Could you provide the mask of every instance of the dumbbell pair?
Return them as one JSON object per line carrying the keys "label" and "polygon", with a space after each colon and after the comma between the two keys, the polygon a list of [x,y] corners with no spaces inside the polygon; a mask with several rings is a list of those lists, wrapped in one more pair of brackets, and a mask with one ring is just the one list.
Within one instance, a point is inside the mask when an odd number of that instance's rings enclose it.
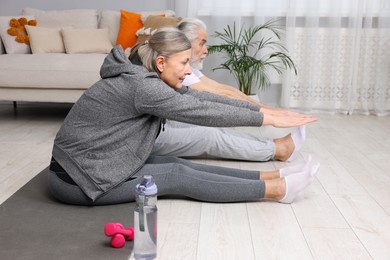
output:
{"label": "dumbbell pair", "polygon": [[111,237],[111,245],[116,248],[120,248],[124,246],[126,240],[130,241],[134,239],[134,229],[135,228],[131,227],[125,229],[123,225],[120,223],[112,222],[110,222],[105,225],[104,232],[106,236]]}

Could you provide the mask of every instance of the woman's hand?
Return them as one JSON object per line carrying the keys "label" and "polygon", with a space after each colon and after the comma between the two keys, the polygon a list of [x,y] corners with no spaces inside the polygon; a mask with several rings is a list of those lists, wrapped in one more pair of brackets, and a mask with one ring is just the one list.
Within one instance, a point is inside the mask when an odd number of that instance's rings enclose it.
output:
{"label": "woman's hand", "polygon": [[286,128],[299,126],[304,125],[317,121],[317,118],[305,115],[305,117],[301,117],[281,116],[277,116],[263,113],[264,117],[263,118],[263,125],[271,125],[275,127],[282,128]]}
{"label": "woman's hand", "polygon": [[271,108],[263,107],[259,110],[264,114],[265,114],[277,116],[285,116],[302,118],[303,117],[311,117],[311,116],[303,114],[296,112],[291,111],[283,109],[275,108]]}

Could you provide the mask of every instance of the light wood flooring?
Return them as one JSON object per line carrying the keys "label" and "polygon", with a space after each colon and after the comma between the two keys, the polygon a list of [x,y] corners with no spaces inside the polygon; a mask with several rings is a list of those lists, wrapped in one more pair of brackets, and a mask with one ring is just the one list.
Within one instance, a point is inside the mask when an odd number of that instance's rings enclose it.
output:
{"label": "light wood flooring", "polygon": [[[228,203],[224,204],[165,199],[158,202],[159,214],[158,259],[168,260],[177,259],[221,260],[232,259],[371,259],[390,259],[390,117],[329,115],[319,114],[319,121],[307,127],[307,138],[299,157],[292,164],[298,162],[304,154],[311,154],[315,160],[322,163],[315,182],[301,193],[293,204],[288,205],[272,202]],[[0,103],[0,204],[4,201],[39,172],[48,166],[54,137],[70,105],[56,104],[20,104],[16,114],[11,103]],[[203,159],[198,159],[202,163],[247,169],[269,170],[286,166],[286,163],[276,162],[259,163]],[[241,129],[255,134],[273,137],[284,135],[288,130],[266,128],[249,128]]]}

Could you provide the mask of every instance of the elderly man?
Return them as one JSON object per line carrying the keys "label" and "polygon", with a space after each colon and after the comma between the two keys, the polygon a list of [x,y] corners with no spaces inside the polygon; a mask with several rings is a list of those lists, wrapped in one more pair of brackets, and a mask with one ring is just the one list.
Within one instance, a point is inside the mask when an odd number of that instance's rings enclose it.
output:
{"label": "elderly man", "polygon": [[[267,161],[272,160],[291,161],[299,150],[305,139],[305,127],[300,127],[293,133],[278,139],[259,138],[255,136],[225,128],[219,128],[205,127],[171,121],[167,121],[157,139],[153,152],[156,155],[169,155],[183,157],[210,157],[254,161]],[[303,115],[294,112],[266,106],[249,97],[234,87],[217,82],[207,77],[201,73],[204,58],[207,56],[207,29],[205,24],[201,20],[189,18],[185,18],[176,27],[183,31],[192,43],[192,58],[191,62],[192,74],[187,76],[183,84],[199,91],[204,91],[231,98],[246,101],[258,105],[261,111],[278,115],[285,115],[302,117]]]}

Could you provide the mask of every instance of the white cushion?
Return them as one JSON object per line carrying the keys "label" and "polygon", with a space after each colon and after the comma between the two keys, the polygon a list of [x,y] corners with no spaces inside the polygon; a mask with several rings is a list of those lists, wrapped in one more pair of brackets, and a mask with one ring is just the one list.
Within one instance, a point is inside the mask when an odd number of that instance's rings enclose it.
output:
{"label": "white cushion", "polygon": [[1,39],[1,35],[0,37],[0,54],[4,54],[5,52],[4,46],[2,40]]}
{"label": "white cushion", "polygon": [[121,15],[119,11],[117,11],[105,10],[101,12],[101,16],[100,21],[99,28],[107,28],[109,33],[109,37],[112,44],[113,45],[117,44],[116,43],[117,37],[119,31],[120,25],[120,17]]}
{"label": "white cushion", "polygon": [[1,16],[0,19],[0,36],[4,45],[6,53],[11,54],[19,53],[20,54],[26,54],[31,53],[31,51],[30,46],[24,43],[20,43],[16,41],[16,37],[8,34],[7,31],[10,27],[9,23],[12,18],[18,19],[22,17],[24,17],[28,20],[30,20],[34,19],[34,16]]}
{"label": "white cushion", "polygon": [[23,54],[1,55],[0,62],[0,86],[14,88],[53,89],[87,89],[94,83],[100,79],[100,68],[107,54],[73,54],[71,55],[63,53],[51,53],[49,54],[37,54],[27,55]]}
{"label": "white cushion", "polygon": [[141,19],[142,23],[145,23],[146,19],[151,15],[159,15],[164,14],[165,17],[173,17],[175,16],[175,12],[172,10],[167,10],[163,11],[145,11],[139,12],[141,15]]}
{"label": "white cushion", "polygon": [[33,15],[37,21],[38,26],[52,27],[56,27],[58,28],[70,26],[76,28],[98,28],[98,15],[97,10],[93,9],[80,9],[58,10],[54,10],[46,11],[38,9],[30,8],[24,8],[22,12],[25,15]]}
{"label": "white cushion", "polygon": [[44,53],[65,53],[65,49],[62,38],[61,28],[55,28],[36,26],[25,26],[30,39],[30,43],[31,49],[33,54]]}
{"label": "white cushion", "polygon": [[108,32],[108,28],[100,29],[71,29],[67,28],[62,30],[63,39],[66,51],[66,53],[109,53],[113,46],[109,38]]}

